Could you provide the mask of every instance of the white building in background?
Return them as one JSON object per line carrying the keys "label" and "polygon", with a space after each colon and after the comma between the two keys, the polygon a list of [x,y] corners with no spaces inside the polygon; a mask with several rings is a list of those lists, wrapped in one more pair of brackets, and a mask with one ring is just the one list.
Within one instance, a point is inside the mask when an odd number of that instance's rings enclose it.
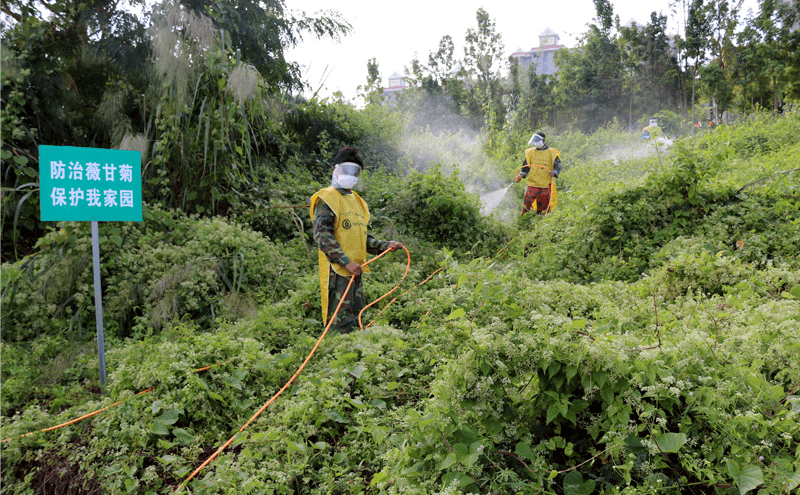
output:
{"label": "white building in background", "polygon": [[385,88],[383,88],[383,94],[386,98],[386,102],[393,102],[397,94],[409,88],[408,87],[403,78],[399,73],[395,71],[389,77],[389,85]]}
{"label": "white building in background", "polygon": [[553,31],[548,27],[539,36],[539,46],[526,51],[519,47],[511,56],[516,58],[520,66],[526,69],[531,66],[535,66],[535,71],[537,75],[552,75],[556,73],[558,69],[554,61],[555,53],[566,46],[559,43],[559,35]]}
{"label": "white building in background", "polygon": [[[510,55],[516,58],[521,66],[526,69],[532,65],[535,65],[537,75],[552,75],[556,73],[558,69],[554,61],[555,54],[558,50],[566,48],[564,44],[559,44],[559,35],[553,31],[548,27],[539,36],[539,46],[526,51],[520,48]],[[402,75],[395,71],[389,77],[387,87],[383,88],[383,94],[386,98],[386,102],[390,103],[394,101],[397,94],[409,88],[404,80]],[[451,70],[451,77],[456,77],[461,67],[458,65]],[[466,82],[466,78],[461,77],[460,80]]]}

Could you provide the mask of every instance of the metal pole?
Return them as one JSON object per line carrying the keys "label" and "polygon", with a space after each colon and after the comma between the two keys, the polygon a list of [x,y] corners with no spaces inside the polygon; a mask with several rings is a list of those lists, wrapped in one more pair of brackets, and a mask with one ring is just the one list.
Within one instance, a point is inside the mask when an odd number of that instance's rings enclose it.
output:
{"label": "metal pole", "polygon": [[96,315],[97,341],[99,360],[100,382],[101,394],[105,393],[106,373],[104,342],[103,311],[102,306],[101,281],[99,244],[98,221],[91,221],[92,239],[93,269],[94,276],[95,310]]}

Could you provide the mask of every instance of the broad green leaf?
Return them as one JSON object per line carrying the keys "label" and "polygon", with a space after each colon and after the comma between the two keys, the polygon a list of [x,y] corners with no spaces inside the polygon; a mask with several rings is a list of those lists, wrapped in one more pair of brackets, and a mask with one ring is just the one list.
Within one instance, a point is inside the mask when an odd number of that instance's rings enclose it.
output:
{"label": "broad green leaf", "polygon": [[242,389],[242,385],[240,380],[232,376],[227,375],[222,378],[226,385],[227,385],[241,391]]}
{"label": "broad green leaf", "polygon": [[555,402],[550,404],[547,411],[546,420],[546,424],[548,424],[554,420],[558,416],[559,412],[559,403]]}
{"label": "broad green leaf", "polygon": [[792,490],[800,486],[800,470],[796,470],[793,474],[788,480],[786,485],[787,491],[787,492]]}
{"label": "broad green leaf", "polygon": [[781,294],[782,297],[788,299],[793,299],[800,300],[800,285],[794,285],[791,290],[787,291],[783,291]]}
{"label": "broad green leaf", "polygon": [[124,483],[127,491],[127,493],[131,493],[137,489],[138,485],[138,480],[127,478]]}
{"label": "broad green leaf", "polygon": [[171,409],[164,412],[158,419],[160,421],[167,425],[171,425],[177,422],[179,417],[180,411],[175,409]]}
{"label": "broad green leaf", "polygon": [[474,440],[478,438],[479,431],[475,428],[469,425],[464,425],[458,430],[458,434],[468,441]]}
{"label": "broad green leaf", "polygon": [[448,468],[457,462],[456,460],[456,456],[452,452],[447,455],[447,456],[441,463],[438,468],[441,471],[447,470]]}
{"label": "broad green leaf", "polygon": [[739,489],[741,495],[743,495],[763,484],[763,474],[760,467],[753,465],[747,465],[741,468],[735,460],[727,460],[726,463],[728,472],[732,477],[736,485]]}
{"label": "broad green leaf", "polygon": [[531,461],[535,460],[536,456],[528,444],[523,442],[518,442],[515,448],[514,453]]}
{"label": "broad green leaf", "polygon": [[345,400],[358,410],[360,410],[366,407],[360,399],[352,399],[348,397],[345,397]]}
{"label": "broad green leaf", "polygon": [[466,465],[465,462],[466,457],[469,455],[469,450],[468,446],[462,443],[455,443],[452,447],[452,452],[459,463]]}
{"label": "broad green leaf", "polygon": [[370,485],[371,486],[375,485],[389,478],[389,474],[383,471],[381,471],[373,475],[371,480]]}
{"label": "broad green leaf", "polygon": [[361,377],[366,369],[363,366],[359,365],[347,365],[346,368],[349,373],[356,378],[361,378]]}
{"label": "broad green leaf", "polygon": [[157,457],[158,460],[165,464],[168,464],[176,461],[181,460],[181,458],[177,456],[168,454],[160,457]]}
{"label": "broad green leaf", "polygon": [[442,481],[445,486],[452,486],[454,485],[458,488],[464,487],[470,484],[474,483],[474,479],[462,473],[456,472],[449,472],[442,477]]}
{"label": "broad green leaf", "polygon": [[286,442],[287,448],[288,450],[293,451],[299,452],[305,454],[306,450],[306,447],[304,443],[296,442],[290,440]]}
{"label": "broad green leaf", "polygon": [[184,478],[191,472],[193,468],[189,466],[183,466],[181,467],[177,468],[172,472],[179,478]]}
{"label": "broad green leaf", "polygon": [[594,373],[593,377],[596,384],[602,389],[607,380],[607,376],[606,372],[601,370]]}
{"label": "broad green leaf", "polygon": [[563,481],[564,495],[590,495],[594,490],[596,484],[594,480],[591,480],[584,482],[582,475],[578,470],[572,470],[567,473]]}
{"label": "broad green leaf", "polygon": [[208,392],[209,397],[217,401],[227,405],[227,403],[222,396],[210,390]]}
{"label": "broad green leaf", "polygon": [[339,423],[348,423],[350,422],[337,411],[335,410],[328,410],[326,413],[327,417],[332,420]]}
{"label": "broad green leaf", "polygon": [[462,308],[458,308],[452,312],[446,318],[447,321],[466,316],[465,310]]}
{"label": "broad green leaf", "polygon": [[472,467],[475,463],[480,458],[480,454],[483,447],[481,442],[474,442],[469,446],[469,451],[462,461],[463,464],[468,468]]}
{"label": "broad green leaf", "polygon": [[160,438],[158,439],[157,439],[159,447],[165,450],[167,450],[176,445],[176,443],[167,441],[161,438]]}
{"label": "broad green leaf", "polygon": [[172,431],[173,434],[177,443],[183,446],[190,444],[194,439],[193,435],[186,430],[182,428],[174,428]]}
{"label": "broad green leaf", "polygon": [[158,435],[169,435],[169,429],[167,425],[158,419],[150,423],[150,431]]}
{"label": "broad green leaf", "polygon": [[664,433],[656,437],[656,442],[659,448],[664,452],[677,453],[681,446],[683,446],[688,440],[686,434],[682,433]]}
{"label": "broad green leaf", "polygon": [[390,382],[386,384],[386,388],[389,392],[390,391],[397,389],[399,387],[399,383],[397,382]]}
{"label": "broad green leaf", "polygon": [[566,376],[567,380],[570,380],[577,373],[578,369],[574,364],[569,364],[567,367],[566,372]]}
{"label": "broad green leaf", "polygon": [[110,466],[104,471],[104,476],[109,476],[111,475],[122,471],[122,466],[118,464],[114,464]]}

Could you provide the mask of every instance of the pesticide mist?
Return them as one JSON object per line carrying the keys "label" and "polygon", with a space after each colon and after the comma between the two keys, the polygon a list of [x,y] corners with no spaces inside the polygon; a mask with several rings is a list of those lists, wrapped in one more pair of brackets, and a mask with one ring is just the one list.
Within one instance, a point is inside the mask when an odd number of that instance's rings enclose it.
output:
{"label": "pesticide mist", "polygon": [[511,177],[506,177],[498,164],[484,152],[483,138],[467,120],[432,100],[429,100],[419,105],[402,137],[401,148],[406,155],[410,170],[423,173],[436,166],[441,167],[442,172],[452,176],[464,184],[466,190],[480,198],[482,215],[489,215],[503,205],[503,200],[510,188]]}

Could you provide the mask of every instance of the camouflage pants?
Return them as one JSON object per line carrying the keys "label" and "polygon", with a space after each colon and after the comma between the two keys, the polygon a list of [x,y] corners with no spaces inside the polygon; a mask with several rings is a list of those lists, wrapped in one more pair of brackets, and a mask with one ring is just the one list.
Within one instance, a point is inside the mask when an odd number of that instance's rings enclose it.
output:
{"label": "camouflage pants", "polygon": [[365,299],[363,291],[362,276],[356,276],[348,291],[347,288],[350,281],[350,277],[345,277],[338,274],[330,269],[328,292],[328,319],[330,319],[339,304],[343,299],[342,305],[330,327],[330,331],[338,331],[341,333],[349,333],[359,328],[358,319],[358,314],[365,306]]}
{"label": "camouflage pants", "polygon": [[528,212],[531,208],[534,200],[536,200],[537,206],[537,214],[545,214],[549,205],[551,196],[551,191],[549,186],[545,188],[539,188],[531,186],[528,186],[526,190],[523,202],[523,208],[521,214],[523,215]]}

